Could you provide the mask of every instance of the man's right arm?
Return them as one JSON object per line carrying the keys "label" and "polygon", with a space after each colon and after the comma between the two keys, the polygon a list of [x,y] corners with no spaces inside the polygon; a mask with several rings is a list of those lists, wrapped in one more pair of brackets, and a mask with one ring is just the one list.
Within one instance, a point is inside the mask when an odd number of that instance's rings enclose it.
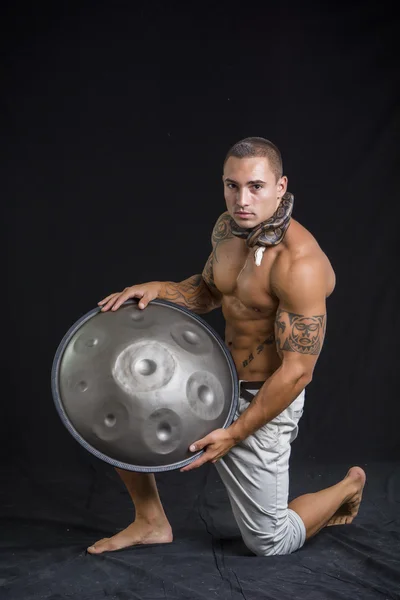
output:
{"label": "man's right arm", "polygon": [[170,282],[160,282],[161,287],[158,298],[167,300],[182,306],[198,314],[203,314],[207,313],[221,305],[221,295],[216,287],[213,279],[212,254],[211,254],[201,274],[194,275],[185,280],[178,283]]}
{"label": "man's right arm", "polygon": [[[208,259],[202,273],[194,275],[180,282],[176,283],[171,281],[163,282],[156,281],[132,286],[127,288],[121,292],[112,294],[108,296],[98,303],[102,311],[112,310],[115,311],[125,302],[129,299],[134,298],[139,299],[139,308],[144,309],[148,303],[156,298],[163,299],[170,301],[186,308],[197,314],[205,314],[221,306],[222,297],[215,284],[213,276],[213,270],[214,250],[213,250]],[[215,249],[215,232],[221,217],[214,227],[212,239],[214,249]]]}
{"label": "man's right arm", "polygon": [[198,314],[205,314],[216,308],[221,307],[222,295],[217,288],[214,281],[213,270],[213,264],[217,249],[219,243],[230,236],[228,231],[226,222],[229,217],[225,213],[219,217],[214,227],[211,238],[213,249],[201,274],[194,275],[179,283],[167,282],[160,282],[162,287],[159,297],[173,302],[183,306]]}

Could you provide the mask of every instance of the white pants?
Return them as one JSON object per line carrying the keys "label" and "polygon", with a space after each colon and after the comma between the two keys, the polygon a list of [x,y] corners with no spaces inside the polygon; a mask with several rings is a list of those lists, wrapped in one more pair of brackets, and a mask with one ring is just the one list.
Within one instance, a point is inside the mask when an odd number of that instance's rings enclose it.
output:
{"label": "white pants", "polygon": [[[304,390],[286,410],[253,434],[235,446],[221,459],[215,465],[228,493],[233,512],[246,546],[257,555],[262,556],[291,553],[302,547],[306,538],[306,530],[303,522],[297,513],[288,508],[289,478],[289,460],[292,441],[297,437],[299,420],[302,415],[305,395]],[[258,391],[261,384],[239,381],[239,402],[235,420],[242,414]]]}

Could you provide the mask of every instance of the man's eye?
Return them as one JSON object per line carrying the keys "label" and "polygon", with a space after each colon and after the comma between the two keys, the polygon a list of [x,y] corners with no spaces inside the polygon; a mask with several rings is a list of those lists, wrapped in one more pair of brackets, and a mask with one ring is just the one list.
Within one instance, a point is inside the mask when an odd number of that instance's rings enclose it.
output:
{"label": "man's eye", "polygon": [[256,184],[252,187],[257,190],[262,189],[263,186],[259,184]]}
{"label": "man's eye", "polygon": [[235,184],[231,183],[228,183],[227,186],[229,189],[233,189],[235,186],[236,188]]}

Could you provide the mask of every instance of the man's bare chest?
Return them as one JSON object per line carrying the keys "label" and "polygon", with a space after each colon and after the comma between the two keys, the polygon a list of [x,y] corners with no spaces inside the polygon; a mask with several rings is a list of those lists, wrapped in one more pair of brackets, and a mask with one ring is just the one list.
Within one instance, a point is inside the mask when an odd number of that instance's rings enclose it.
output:
{"label": "man's bare chest", "polygon": [[276,310],[277,300],[274,296],[271,289],[271,272],[276,254],[273,248],[266,249],[262,257],[261,264],[257,264],[255,258],[256,247],[250,249],[240,240],[232,239],[219,244],[214,253],[213,268],[214,282],[223,296],[231,296],[248,308],[266,313]]}

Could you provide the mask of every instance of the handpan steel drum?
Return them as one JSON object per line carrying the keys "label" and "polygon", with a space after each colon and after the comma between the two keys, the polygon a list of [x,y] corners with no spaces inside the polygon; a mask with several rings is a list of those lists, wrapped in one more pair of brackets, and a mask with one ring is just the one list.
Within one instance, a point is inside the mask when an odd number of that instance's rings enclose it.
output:
{"label": "handpan steel drum", "polygon": [[60,343],[53,362],[52,377],[52,392],[59,415],[69,431],[82,446],[99,458],[122,469],[141,472],[167,471],[183,467],[197,458],[201,452],[194,455],[189,450],[190,444],[218,428],[225,428],[231,423],[237,406],[238,384],[235,366],[228,350],[218,335],[203,319],[183,308],[164,300],[154,300],[142,311],[134,300],[126,303],[115,312],[102,312],[96,308],[85,315],[72,326]]}

